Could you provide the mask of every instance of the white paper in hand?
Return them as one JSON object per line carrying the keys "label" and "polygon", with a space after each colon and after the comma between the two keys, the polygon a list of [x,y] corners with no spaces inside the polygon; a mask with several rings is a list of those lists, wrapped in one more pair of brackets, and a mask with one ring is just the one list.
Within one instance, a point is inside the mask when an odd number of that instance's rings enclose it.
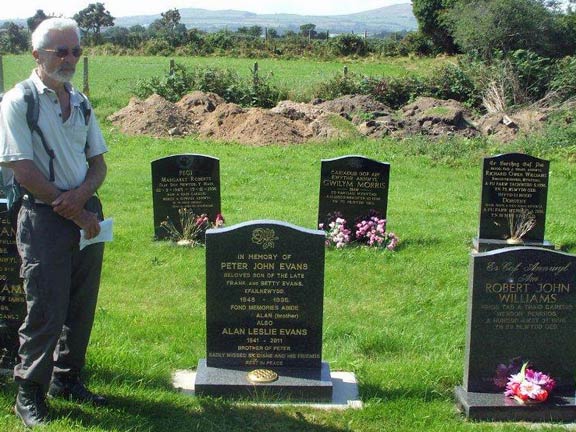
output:
{"label": "white paper in hand", "polygon": [[100,222],[100,233],[96,237],[86,240],[84,230],[80,230],[80,250],[91,244],[101,242],[109,242],[113,240],[113,220],[111,217]]}

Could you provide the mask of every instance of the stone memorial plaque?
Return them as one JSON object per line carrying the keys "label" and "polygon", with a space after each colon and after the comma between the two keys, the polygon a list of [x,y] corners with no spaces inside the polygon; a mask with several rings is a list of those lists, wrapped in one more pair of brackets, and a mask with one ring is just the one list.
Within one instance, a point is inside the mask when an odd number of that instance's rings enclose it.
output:
{"label": "stone memorial plaque", "polygon": [[[306,229],[282,222],[272,221],[252,221],[225,228],[208,230],[206,234],[206,301],[207,357],[199,362],[195,386],[197,394],[207,394],[215,396],[233,396],[237,394],[253,394],[263,388],[268,396],[290,399],[294,397],[303,400],[331,400],[332,386],[328,364],[322,361],[322,332],[325,235],[323,231]],[[258,376],[262,370],[265,376],[277,375],[278,379],[263,383],[251,381],[250,376]]]}
{"label": "stone memorial plaque", "polygon": [[301,229],[283,223],[251,222],[227,228],[207,231],[206,237],[207,285],[207,365],[217,367],[235,366],[260,367],[297,367],[320,368],[322,339],[324,252],[324,235],[322,231]]}
{"label": "stone memorial plaque", "polygon": [[184,209],[197,215],[206,214],[212,222],[216,219],[217,214],[221,213],[220,188],[219,160],[213,157],[194,154],[180,154],[156,160],[151,163],[155,236],[158,240],[169,237],[167,231],[161,227],[161,223],[169,218],[177,229],[181,231],[180,211]]}
{"label": "stone memorial plaque", "polygon": [[318,224],[329,222],[330,217],[336,213],[340,213],[350,226],[360,219],[366,218],[373,213],[382,218],[386,218],[387,210],[389,182],[390,164],[380,162],[360,156],[345,156],[321,161],[321,172],[319,202]]}
{"label": "stone memorial plaque", "polygon": [[518,153],[511,153],[492,157],[484,158],[483,167],[479,238],[484,239],[508,240],[520,226],[530,218],[535,222],[534,226],[524,234],[523,239],[527,242],[543,242],[544,238],[549,172],[549,161]]}
{"label": "stone memorial plaque", "polygon": [[[576,275],[576,256],[543,248],[525,247],[513,247],[471,255],[466,349],[465,356],[464,385],[456,390],[460,405],[470,408],[481,418],[506,419],[506,410],[516,408],[517,404],[503,396],[508,376],[517,372],[523,363],[529,361],[533,368],[554,377],[557,384],[550,402],[562,405],[555,419],[576,419],[576,408],[574,404],[575,383],[574,368],[576,361]],[[550,416],[549,412],[539,413],[537,417],[519,416],[519,410],[508,413],[511,419],[525,419],[530,420]]]}
{"label": "stone memorial plaque", "polygon": [[24,320],[26,315],[26,299],[19,273],[21,261],[17,249],[15,239],[15,232],[7,215],[5,199],[0,199],[0,330],[1,336],[0,368],[13,368],[19,344],[17,331]]}

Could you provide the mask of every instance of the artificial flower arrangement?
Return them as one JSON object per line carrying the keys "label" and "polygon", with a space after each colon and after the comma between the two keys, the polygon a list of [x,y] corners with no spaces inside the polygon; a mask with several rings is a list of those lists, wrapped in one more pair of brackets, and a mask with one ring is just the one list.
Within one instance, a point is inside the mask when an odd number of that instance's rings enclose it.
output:
{"label": "artificial flower arrangement", "polygon": [[170,239],[180,246],[186,246],[193,247],[204,243],[206,230],[210,228],[218,228],[224,226],[224,219],[222,215],[218,214],[213,222],[211,221],[206,214],[196,215],[193,211],[183,208],[178,210],[181,230],[176,227],[172,220],[168,217],[161,223],[161,227],[166,230]]}
{"label": "artificial flower arrangement", "polygon": [[505,392],[506,396],[512,398],[520,404],[541,403],[547,400],[555,385],[555,380],[540,371],[536,371],[528,367],[528,361],[522,365],[520,372],[509,376]]}
{"label": "artificial flower arrangement", "polygon": [[379,217],[374,211],[368,217],[357,220],[353,227],[349,228],[348,223],[339,213],[329,215],[327,224],[320,224],[319,228],[325,230],[326,234],[326,245],[341,248],[353,242],[363,244],[374,247],[384,247],[391,251],[395,249],[399,240],[397,236],[391,232],[386,232],[386,219]]}

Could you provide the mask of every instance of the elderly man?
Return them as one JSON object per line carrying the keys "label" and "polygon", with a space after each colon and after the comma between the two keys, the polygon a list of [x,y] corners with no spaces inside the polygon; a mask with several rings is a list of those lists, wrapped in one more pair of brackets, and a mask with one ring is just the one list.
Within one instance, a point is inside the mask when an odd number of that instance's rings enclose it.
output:
{"label": "elderly man", "polygon": [[106,399],[89,391],[80,380],[80,373],[85,363],[85,355],[92,327],[99,286],[103,254],[103,243],[95,243],[79,251],[80,228],[88,239],[99,234],[102,216],[101,205],[95,193],[106,177],[106,166],[103,155],[107,148],[94,114],[87,107],[87,99],[70,84],[81,53],[79,28],[74,20],[52,17],[42,22],[32,34],[32,54],[37,65],[28,82],[37,93],[39,131],[31,131],[27,118],[29,100],[25,99],[26,89],[19,85],[5,94],[0,111],[0,165],[11,169],[24,194],[17,222],[17,246],[22,259],[21,274],[27,299],[27,317],[19,330],[20,348],[20,363],[15,367],[14,377],[19,387],[14,410],[26,426],[32,427],[49,421],[45,394],[101,405]]}

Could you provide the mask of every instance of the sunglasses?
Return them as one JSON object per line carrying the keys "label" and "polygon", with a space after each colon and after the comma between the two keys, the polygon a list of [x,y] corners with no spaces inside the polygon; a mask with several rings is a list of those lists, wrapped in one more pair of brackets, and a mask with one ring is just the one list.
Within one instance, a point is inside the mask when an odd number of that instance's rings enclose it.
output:
{"label": "sunglasses", "polygon": [[83,51],[84,50],[80,47],[75,47],[70,50],[69,48],[65,47],[58,47],[60,48],[52,49],[47,49],[41,48],[42,51],[54,53],[55,56],[62,59],[66,57],[71,53],[74,57],[78,58],[82,55]]}

